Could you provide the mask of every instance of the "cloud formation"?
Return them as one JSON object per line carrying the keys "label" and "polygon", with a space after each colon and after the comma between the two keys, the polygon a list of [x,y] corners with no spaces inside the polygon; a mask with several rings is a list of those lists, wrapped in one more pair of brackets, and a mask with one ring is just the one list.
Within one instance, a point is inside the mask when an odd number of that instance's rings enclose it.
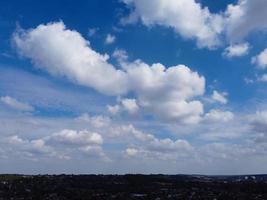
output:
{"label": "cloud formation", "polygon": [[[136,95],[137,102],[135,108],[140,107],[144,108],[149,113],[165,119],[169,119],[185,123],[195,123],[199,121],[200,117],[203,113],[203,106],[201,102],[196,100],[191,100],[196,97],[203,95],[205,91],[205,79],[196,72],[191,71],[187,66],[183,65],[172,66],[168,68],[159,63],[149,65],[139,60],[121,63],[122,68],[118,69],[114,66],[108,63],[108,55],[101,55],[92,49],[89,42],[82,37],[77,31],[67,29],[62,21],[55,23],[50,23],[46,25],[40,25],[34,29],[22,30],[15,32],[13,39],[19,52],[25,57],[30,58],[36,67],[42,69],[55,76],[63,76],[78,84],[90,87],[104,94],[111,95],[127,95],[127,93],[132,92]],[[125,106],[129,109],[129,105],[124,103],[124,108]]]}
{"label": "cloud formation", "polygon": [[228,46],[224,51],[223,55],[229,58],[236,57],[240,57],[245,55],[248,54],[249,48],[249,44],[247,43],[239,43],[241,44],[236,44]]}
{"label": "cloud formation", "polygon": [[121,21],[125,23],[132,23],[140,20],[144,25],[149,26],[158,25],[171,28],[185,39],[196,39],[198,47],[202,48],[204,47],[212,49],[217,47],[224,43],[240,42],[251,33],[258,31],[266,31],[267,27],[266,17],[267,2],[264,0],[240,0],[235,4],[229,4],[224,12],[215,13],[211,13],[208,8],[203,6],[199,1],[193,0],[149,0],[145,1],[139,0],[124,0],[123,2],[129,7],[131,11],[130,15]]}
{"label": "cloud formation", "polygon": [[34,107],[26,103],[21,102],[9,96],[3,96],[5,97],[1,97],[0,99],[3,103],[12,108],[18,110],[27,112],[31,112],[35,110]]}
{"label": "cloud formation", "polygon": [[220,40],[218,36],[223,30],[223,18],[218,14],[212,14],[207,7],[203,8],[200,3],[196,3],[195,0],[182,0],[178,1],[174,0],[149,0],[145,1],[139,0],[124,0],[123,2],[132,8],[132,12],[128,18],[123,19],[123,23],[131,23],[136,21],[140,19],[144,25],[149,26],[156,25],[160,25],[173,28],[180,35],[185,38],[192,39],[196,39],[198,47],[203,47],[214,48],[220,44]]}
{"label": "cloud formation", "polygon": [[266,69],[267,67],[267,48],[265,49],[260,53],[252,58],[251,62],[253,63],[251,64],[255,64],[259,69]]}

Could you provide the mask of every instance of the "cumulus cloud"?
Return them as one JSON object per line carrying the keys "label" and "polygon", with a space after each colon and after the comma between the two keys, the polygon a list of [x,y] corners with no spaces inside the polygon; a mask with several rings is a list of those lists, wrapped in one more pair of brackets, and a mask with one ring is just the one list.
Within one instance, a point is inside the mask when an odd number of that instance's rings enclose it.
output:
{"label": "cumulus cloud", "polygon": [[226,98],[228,94],[224,92],[223,93],[217,92],[219,91],[214,90],[211,98],[212,98],[213,101],[218,102],[222,104],[226,104],[228,102],[227,98]]}
{"label": "cumulus cloud", "polygon": [[123,69],[117,69],[112,65],[108,63],[108,56],[99,54],[90,47],[90,43],[86,40],[76,31],[67,29],[62,21],[57,23],[50,23],[46,25],[40,25],[34,29],[17,31],[14,35],[13,39],[19,52],[24,56],[31,59],[35,66],[44,70],[55,76],[63,76],[78,84],[90,87],[102,93],[110,95],[125,95],[129,92],[133,92],[136,96],[137,101],[136,105],[144,109],[150,114],[155,115],[159,118],[185,123],[197,123],[203,113],[203,106],[201,102],[192,99],[205,93],[205,79],[196,72],[191,71],[187,66],[181,65],[172,66],[168,68],[159,63],[149,65],[139,60],[130,63],[126,61],[121,64]]}
{"label": "cumulus cloud", "polygon": [[81,131],[71,130],[66,129],[54,134],[50,137],[49,136],[49,140],[54,141],[58,143],[74,145],[100,145],[103,143],[103,139],[101,135],[97,133],[93,133],[86,130]]}
{"label": "cumulus cloud", "polygon": [[105,44],[111,44],[115,42],[116,38],[114,35],[108,34],[107,35],[105,39]]}
{"label": "cumulus cloud", "polygon": [[222,32],[223,28],[223,19],[221,15],[217,14],[212,14],[207,7],[203,8],[200,3],[198,3],[194,0],[182,0],[178,1],[174,0],[149,0],[145,1],[139,0],[124,0],[123,2],[128,5],[132,7],[132,11],[129,17],[122,20],[125,23],[131,23],[140,19],[146,26],[159,25],[172,28],[179,34],[183,37],[191,39],[196,39],[199,47],[205,47],[212,48],[218,46],[220,43],[218,35]]}
{"label": "cumulus cloud", "polygon": [[184,153],[188,152],[193,151],[193,147],[188,141],[180,139],[174,140],[173,140],[169,138],[160,139],[151,134],[147,133],[144,132],[137,129],[132,125],[130,124],[131,125],[126,125],[115,128],[113,131],[115,135],[126,135],[131,136],[135,139],[142,143],[138,143],[138,148],[130,148],[126,149],[126,154],[130,156],[132,156],[144,151],[147,152],[153,153],[153,152],[165,154],[172,153]]}
{"label": "cumulus cloud", "polygon": [[126,154],[129,156],[134,156],[139,152],[138,149],[134,148],[127,148],[126,150]]}
{"label": "cumulus cloud", "polygon": [[267,111],[265,110],[261,111],[258,111],[253,115],[250,117],[251,125],[254,131],[259,132],[257,133],[262,133],[266,134],[267,137]]}
{"label": "cumulus cloud", "polygon": [[236,57],[240,57],[245,55],[248,54],[249,48],[249,44],[247,43],[239,43],[241,44],[236,44],[228,46],[224,51],[223,55],[229,58]]}
{"label": "cumulus cloud", "polygon": [[26,103],[21,102],[13,98],[8,96],[3,96],[5,97],[1,97],[0,100],[5,104],[14,109],[27,112],[31,112],[34,111],[34,107],[33,107],[30,105]]}
{"label": "cumulus cloud", "polygon": [[259,54],[253,57],[251,61],[253,63],[251,64],[256,64],[259,69],[266,69],[267,67],[267,48],[265,49]]}
{"label": "cumulus cloud", "polygon": [[19,151],[25,155],[29,156],[40,155],[45,155],[45,154],[49,155],[53,155],[53,149],[49,146],[47,146],[44,139],[40,139],[28,140],[23,139],[16,135],[15,135],[8,138],[8,142],[11,144],[14,149],[19,149]]}
{"label": "cumulus cloud", "polygon": [[227,122],[233,120],[234,116],[234,114],[232,112],[228,111],[224,111],[216,109],[213,109],[211,110],[207,113],[205,114],[204,119],[205,120],[209,122],[219,122],[219,123],[223,122]]}
{"label": "cumulus cloud", "polygon": [[40,25],[34,29],[22,30],[15,32],[13,39],[16,46],[21,55],[25,57],[30,58],[36,67],[45,70],[53,75],[58,76],[66,77],[72,81],[81,85],[87,86],[105,94],[119,94],[127,92],[127,82],[124,71],[116,70],[112,65],[107,62],[109,55],[102,55],[93,50],[90,46],[90,42],[86,40],[76,31],[66,29],[63,22],[52,23],[45,25]]}
{"label": "cumulus cloud", "polygon": [[[211,13],[208,8],[203,6],[199,1],[193,0],[149,0],[145,1],[139,0],[122,0],[132,11],[128,17],[122,19],[122,23],[132,23],[140,20],[144,25],[148,26],[159,25],[172,28],[176,32],[184,38],[195,39],[197,42],[198,47],[216,48],[225,40],[228,42],[240,42],[251,33],[258,31],[267,31],[267,26],[266,17],[267,2],[264,0],[240,0],[235,4],[229,4],[224,12],[216,13]],[[234,54],[241,54],[229,47],[227,51],[231,50]],[[245,46],[242,50],[237,50],[240,51],[245,52]]]}
{"label": "cumulus cloud", "polygon": [[227,9],[224,15],[225,15],[226,31],[228,38],[233,41],[237,41],[241,40],[246,36],[252,32],[259,31],[266,31],[267,29],[267,24],[266,20],[264,20],[266,17],[267,2],[264,0],[239,0],[237,4],[235,5],[232,4],[228,5]]}
{"label": "cumulus cloud", "polygon": [[121,103],[124,109],[131,114],[136,114],[138,112],[139,108],[139,107],[136,102],[136,99],[130,99],[126,98],[128,99],[122,99]]}
{"label": "cumulus cloud", "polygon": [[123,66],[127,69],[128,76],[132,87],[137,95],[139,106],[143,108],[148,112],[153,114],[163,119],[171,120],[188,123],[194,123],[198,122],[200,116],[203,112],[203,104],[199,101],[191,101],[192,98],[203,95],[205,90],[205,79],[196,72],[191,71],[188,67],[181,65],[174,66],[167,68],[163,65],[158,63],[150,66],[142,61],[138,60],[132,63],[128,63]]}

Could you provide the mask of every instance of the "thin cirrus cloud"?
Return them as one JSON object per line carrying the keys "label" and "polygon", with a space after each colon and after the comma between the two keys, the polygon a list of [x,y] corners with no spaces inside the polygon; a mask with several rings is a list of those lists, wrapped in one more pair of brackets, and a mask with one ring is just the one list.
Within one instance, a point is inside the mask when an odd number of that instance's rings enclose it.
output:
{"label": "thin cirrus cloud", "polygon": [[18,101],[18,100],[9,96],[2,96],[4,97],[0,97],[1,102],[10,107],[11,108],[15,109],[16,110],[28,112],[33,112],[35,110],[34,107],[26,103]]}
{"label": "thin cirrus cloud", "polygon": [[90,42],[84,39],[77,31],[67,29],[62,21],[57,23],[42,24],[34,29],[26,30],[20,30],[14,33],[13,39],[18,51],[21,55],[30,59],[36,67],[46,71],[54,76],[60,76],[68,78],[72,82],[92,88],[101,93],[108,95],[127,95],[128,92],[135,92],[138,106],[143,108],[149,113],[167,119],[171,119],[186,123],[195,123],[199,121],[200,117],[203,113],[203,106],[201,102],[197,100],[191,100],[195,97],[203,95],[205,91],[205,78],[196,72],[190,70],[187,66],[181,65],[172,66],[168,68],[159,63],[149,65],[140,60],[132,62],[124,62],[121,69],[116,69],[113,65],[108,62],[109,55],[102,55],[95,51],[90,46]]}

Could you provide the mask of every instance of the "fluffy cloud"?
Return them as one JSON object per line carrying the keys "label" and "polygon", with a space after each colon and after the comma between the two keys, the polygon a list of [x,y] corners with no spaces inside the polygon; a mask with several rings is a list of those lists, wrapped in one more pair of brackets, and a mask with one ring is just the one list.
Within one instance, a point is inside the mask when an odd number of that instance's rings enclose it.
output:
{"label": "fluffy cloud", "polygon": [[267,137],[267,111],[259,111],[257,112],[253,115],[250,117],[250,119],[252,127],[255,132],[262,133],[266,134]]}
{"label": "fluffy cloud", "polygon": [[114,35],[108,34],[107,35],[105,40],[105,44],[111,44],[115,42],[116,38]]}
{"label": "fluffy cloud", "polygon": [[149,0],[145,1],[139,0],[124,0],[124,3],[128,5],[133,7],[132,12],[129,17],[123,20],[123,22],[133,22],[139,19],[147,26],[156,25],[161,25],[167,27],[171,27],[184,38],[196,39],[199,47],[205,47],[212,48],[216,46],[220,43],[218,35],[222,32],[223,28],[223,20],[222,16],[215,14],[210,13],[207,7],[203,8],[198,2],[197,4],[195,0],[182,0],[178,1],[174,0]]}
{"label": "fluffy cloud", "polygon": [[129,156],[134,156],[138,153],[138,149],[132,148],[127,148],[126,150],[126,154]]}
{"label": "fluffy cloud", "polygon": [[97,133],[92,133],[86,130],[82,131],[71,130],[65,129],[67,130],[63,130],[57,133],[54,133],[50,138],[49,136],[49,140],[54,141],[58,143],[74,145],[100,145],[103,143],[103,139],[101,135]]}
{"label": "fluffy cloud", "polygon": [[132,63],[128,63],[123,66],[127,69],[128,76],[132,87],[137,95],[139,106],[143,108],[148,112],[153,114],[160,118],[188,123],[194,123],[198,122],[200,116],[203,112],[203,106],[201,102],[190,100],[195,97],[203,95],[205,90],[205,79],[197,73],[192,71],[187,67],[183,65],[179,65],[167,68],[161,64],[154,64],[150,66],[138,60]]}
{"label": "fluffy cloud", "polygon": [[261,53],[256,56],[252,58],[251,62],[254,64],[256,64],[259,69],[266,69],[267,67],[267,47],[266,49],[261,52]]}
{"label": "fluffy cloud", "polygon": [[1,97],[0,100],[7,105],[12,108],[18,110],[23,111],[30,112],[34,111],[34,107],[33,107],[30,105],[26,103],[19,102],[19,101],[13,98],[8,96],[3,96],[5,97]]}
{"label": "fluffy cloud", "polygon": [[205,114],[204,119],[205,120],[207,120],[209,122],[219,122],[219,123],[223,122],[227,122],[233,120],[234,116],[234,114],[232,112],[228,111],[223,111],[216,109],[212,109],[212,110]]}
{"label": "fluffy cloud", "polygon": [[239,43],[241,44],[236,44],[228,46],[224,51],[223,55],[229,58],[235,57],[239,57],[243,56],[247,54],[249,50],[249,44],[247,43]]}
{"label": "fluffy cloud", "polygon": [[122,99],[121,103],[124,109],[131,114],[136,114],[138,112],[139,108],[139,107],[136,102],[136,99]]}
{"label": "fluffy cloud", "polygon": [[32,157],[32,156],[37,155],[54,155],[53,153],[53,149],[45,144],[45,140],[43,139],[25,140],[16,135],[15,135],[8,138],[8,142],[12,145],[13,149],[19,149],[19,151],[25,155]]}
{"label": "fluffy cloud", "polygon": [[256,31],[266,31],[267,29],[267,21],[265,20],[266,16],[267,2],[264,0],[239,0],[237,4],[235,5],[232,4],[228,5],[225,15],[226,31],[229,39],[233,41],[237,41],[243,38],[249,34],[250,33]]}
{"label": "fluffy cloud", "polygon": [[[185,38],[196,39],[198,47],[203,47],[214,48],[225,40],[232,42],[240,42],[249,34],[256,31],[266,31],[267,27],[266,17],[267,2],[264,0],[240,0],[235,4],[229,4],[224,12],[216,13],[211,13],[207,7],[205,7],[195,0],[149,0],[145,1],[139,0],[123,0],[124,3],[130,7],[131,11],[130,15],[121,21],[125,23],[131,23],[135,22],[139,19],[145,26],[159,25],[172,28],[174,30],[180,35]],[[242,53],[237,53],[235,49],[235,55]],[[245,52],[244,47],[243,50],[237,50]]]}
{"label": "fluffy cloud", "polygon": [[53,75],[65,77],[78,84],[94,88],[96,90],[105,94],[121,94],[127,92],[127,82],[124,71],[116,70],[112,65],[107,62],[109,56],[99,54],[90,47],[90,43],[86,40],[77,32],[73,30],[67,30],[62,21],[57,23],[52,23],[45,25],[40,25],[34,29],[17,31],[14,35],[13,39],[15,44],[21,55],[31,59],[35,66],[48,72]]}
{"label": "fluffy cloud", "polygon": [[112,131],[117,135],[126,135],[131,136],[139,142],[141,142],[142,143],[137,143],[138,147],[139,148],[130,148],[126,149],[126,154],[130,156],[136,155],[140,152],[156,152],[164,154],[173,153],[182,153],[189,152],[193,150],[192,146],[188,141],[179,139],[175,140],[168,138],[161,139],[157,138],[153,135],[148,133],[146,133],[137,129],[132,125],[125,125],[116,128]]}
{"label": "fluffy cloud", "polygon": [[203,106],[200,101],[192,100],[195,97],[203,95],[205,91],[205,79],[196,72],[191,71],[187,66],[181,65],[166,67],[159,63],[149,65],[139,60],[129,63],[125,61],[121,64],[123,69],[117,69],[107,61],[108,56],[99,54],[90,47],[90,43],[83,38],[79,33],[73,30],[68,30],[62,22],[40,25],[34,29],[17,31],[14,35],[13,39],[20,53],[24,56],[31,59],[35,66],[47,71],[51,74],[57,76],[63,76],[81,85],[91,87],[102,93],[112,95],[125,95],[129,92],[133,92],[136,96],[138,103],[135,108],[138,106],[143,108],[150,114],[169,120],[186,123],[195,123],[199,121],[200,117],[203,113]]}
{"label": "fluffy cloud", "polygon": [[221,93],[215,90],[214,90],[211,98],[212,98],[213,101],[218,102],[222,104],[226,104],[228,101],[226,97],[228,94],[224,92],[225,93]]}

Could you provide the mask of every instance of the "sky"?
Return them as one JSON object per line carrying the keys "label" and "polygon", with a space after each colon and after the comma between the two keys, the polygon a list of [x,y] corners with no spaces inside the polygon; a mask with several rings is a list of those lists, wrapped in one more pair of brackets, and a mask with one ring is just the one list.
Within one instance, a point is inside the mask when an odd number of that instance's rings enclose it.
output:
{"label": "sky", "polygon": [[227,0],[223,1],[205,0],[79,0],[45,1],[23,0],[1,0],[0,6],[0,173],[43,174],[123,174],[127,173],[200,174],[218,175],[229,174],[266,174],[267,153],[267,0]]}

